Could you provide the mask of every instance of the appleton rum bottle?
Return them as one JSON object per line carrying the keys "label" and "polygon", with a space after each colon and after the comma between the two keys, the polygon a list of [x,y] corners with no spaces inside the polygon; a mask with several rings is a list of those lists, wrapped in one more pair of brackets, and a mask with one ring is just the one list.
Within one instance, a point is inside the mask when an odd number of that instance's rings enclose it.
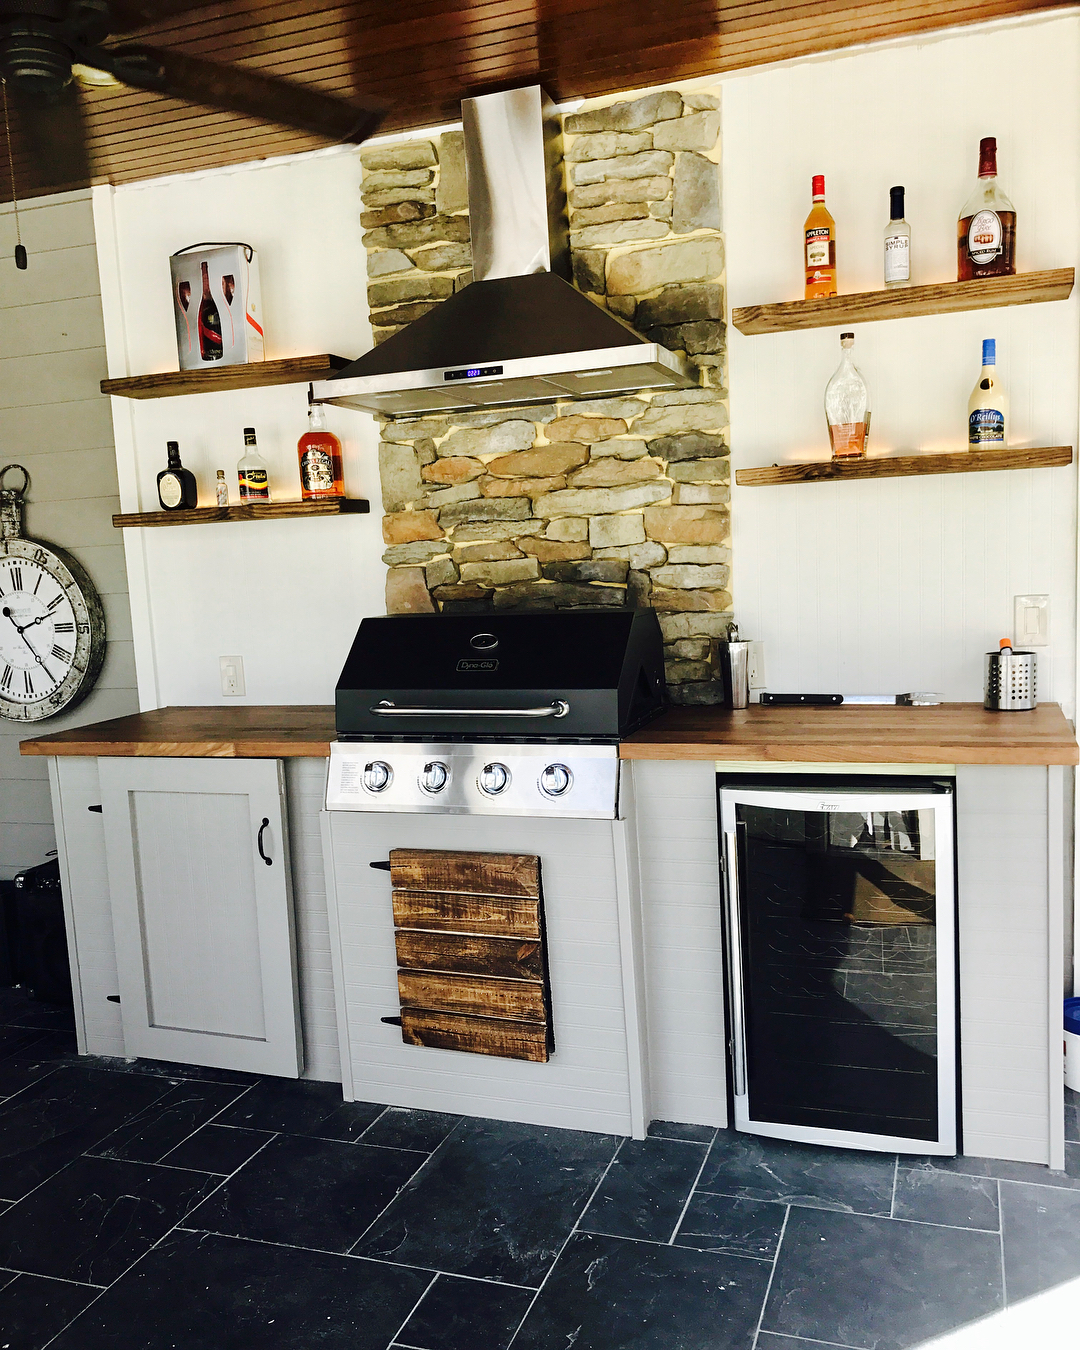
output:
{"label": "appleton rum bottle", "polygon": [[837,292],[835,222],[825,206],[825,182],[823,174],[812,177],[813,204],[804,227],[805,299],[836,296]]}
{"label": "appleton rum bottle", "polygon": [[842,332],[841,337],[841,362],[826,387],[824,402],[833,457],[837,459],[861,458],[865,456],[871,413],[870,391],[866,381],[853,363],[854,332]]}
{"label": "appleton rum bottle", "polygon": [[958,223],[958,279],[962,281],[980,278],[1015,274],[1015,243],[1016,215],[1014,207],[997,184],[996,137],[981,139],[978,183],[962,209]]}
{"label": "appleton rum bottle", "polygon": [[308,410],[309,428],[298,440],[299,470],[303,500],[338,498],[345,496],[344,489],[341,444],[336,435],[326,429],[323,407],[313,400],[313,388],[309,384],[308,397]]}
{"label": "appleton rum bottle", "polygon": [[198,315],[198,328],[201,360],[206,361],[220,360],[223,355],[223,342],[220,315],[216,304],[211,295],[207,261],[201,263],[202,279],[202,298]]}

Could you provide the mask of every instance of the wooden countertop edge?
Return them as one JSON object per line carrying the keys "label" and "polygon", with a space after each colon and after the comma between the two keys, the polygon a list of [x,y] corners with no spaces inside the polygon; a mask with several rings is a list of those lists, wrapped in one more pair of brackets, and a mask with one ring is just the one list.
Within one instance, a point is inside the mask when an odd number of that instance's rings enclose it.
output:
{"label": "wooden countertop edge", "polygon": [[924,745],[886,741],[878,744],[831,743],[827,746],[817,742],[784,742],[757,745],[685,743],[623,743],[620,747],[620,759],[631,761],[700,761],[762,763],[968,764],[1001,765],[1077,765],[1080,761],[1080,746],[1056,743],[1051,745],[928,744]]}
{"label": "wooden countertop edge", "polygon": [[272,758],[328,758],[330,751],[330,740],[299,740],[281,741],[252,739],[240,741],[142,742],[138,741],[120,742],[78,741],[50,742],[46,740],[23,741],[20,746],[21,754],[29,756],[132,757],[216,758],[233,759]]}

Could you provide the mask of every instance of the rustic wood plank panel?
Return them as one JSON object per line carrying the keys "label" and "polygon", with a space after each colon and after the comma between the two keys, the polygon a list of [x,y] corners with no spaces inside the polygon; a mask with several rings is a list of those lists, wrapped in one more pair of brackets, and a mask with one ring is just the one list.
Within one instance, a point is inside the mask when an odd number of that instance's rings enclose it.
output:
{"label": "rustic wood plank panel", "polygon": [[734,327],[748,336],[906,317],[1063,300],[1070,296],[1076,278],[1074,268],[1062,268],[1010,276],[916,286],[904,289],[863,292],[827,298],[740,307],[731,311]]}
{"label": "rustic wood plank panel", "polygon": [[507,936],[525,939],[539,939],[541,935],[539,899],[535,897],[474,896],[458,894],[394,890],[393,895],[394,924],[399,928]]}
{"label": "rustic wood plank panel", "polygon": [[736,470],[736,483],[741,486],[784,485],[887,477],[1014,470],[1068,466],[1072,461],[1073,447],[1059,446],[945,453],[908,456],[886,456],[851,461],[833,460]]}
{"label": "rustic wood plank panel", "polygon": [[538,898],[540,894],[539,859],[533,855],[526,855],[430,850],[397,849],[390,852],[391,874],[394,890],[411,890]]}
{"label": "rustic wood plank panel", "polygon": [[412,1045],[490,1055],[498,1057],[544,1063],[549,1059],[546,1028],[541,1023],[484,1018],[444,1012],[409,1009],[403,1009],[401,1015],[403,1041]]}
{"label": "rustic wood plank panel", "polygon": [[539,941],[522,941],[517,938],[472,936],[467,934],[408,931],[398,929],[395,934],[398,966],[402,968],[453,972],[510,979],[542,981],[544,976],[542,947]]}
{"label": "rustic wood plank panel", "polygon": [[435,972],[398,970],[399,997],[402,1008],[458,1012],[488,1018],[532,1021],[543,1024],[546,1020],[543,985],[537,982]]}
{"label": "rustic wood plank panel", "polygon": [[114,528],[143,527],[167,527],[185,525],[236,522],[294,517],[335,516],[350,514],[366,514],[370,512],[370,502],[365,499],[340,499],[282,502],[247,502],[227,506],[202,507],[193,509],[113,514],[112,521]]}
{"label": "rustic wood plank panel", "polygon": [[101,380],[100,387],[103,394],[141,399],[166,397],[268,386],[289,383],[304,383],[327,378],[350,363],[349,359],[331,354],[313,355],[203,369],[162,372],[145,375]]}

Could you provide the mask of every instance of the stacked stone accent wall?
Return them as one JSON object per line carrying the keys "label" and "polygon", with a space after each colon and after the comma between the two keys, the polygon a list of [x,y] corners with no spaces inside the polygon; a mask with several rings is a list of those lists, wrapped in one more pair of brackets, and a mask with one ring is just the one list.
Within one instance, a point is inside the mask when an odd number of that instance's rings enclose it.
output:
{"label": "stacked stone accent wall", "polygon": [[[648,338],[686,355],[702,372],[702,388],[385,421],[380,444],[388,612],[477,612],[583,606],[650,606],[658,611],[665,638],[669,686],[677,703],[712,703],[721,697],[715,647],[731,622],[728,417],[725,381],[724,262],[719,179],[720,114],[717,96],[666,90],[640,98],[595,104],[564,119],[572,267],[576,286]],[[471,281],[462,135],[452,131],[435,140],[413,140],[361,151],[371,320],[377,343]]]}

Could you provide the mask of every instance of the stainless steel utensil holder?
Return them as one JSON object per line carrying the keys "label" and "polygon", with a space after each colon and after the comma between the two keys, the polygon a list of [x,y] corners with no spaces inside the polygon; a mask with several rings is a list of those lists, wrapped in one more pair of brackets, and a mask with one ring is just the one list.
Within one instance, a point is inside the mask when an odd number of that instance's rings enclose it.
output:
{"label": "stainless steel utensil holder", "polygon": [[1033,710],[1037,705],[1037,653],[1004,648],[999,651],[985,653],[984,707],[989,710]]}

